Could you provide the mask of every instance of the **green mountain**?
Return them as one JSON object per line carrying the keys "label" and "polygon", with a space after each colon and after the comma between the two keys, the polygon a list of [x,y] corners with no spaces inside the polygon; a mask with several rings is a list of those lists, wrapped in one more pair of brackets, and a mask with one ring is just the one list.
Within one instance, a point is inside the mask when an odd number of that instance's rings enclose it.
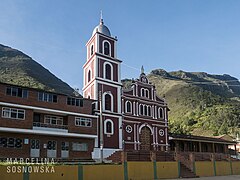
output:
{"label": "green mountain", "polygon": [[[168,103],[170,109],[169,116],[169,126],[171,132],[188,134],[209,136],[216,135],[227,134],[235,136],[240,130],[240,82],[235,78],[228,75],[213,75],[202,72],[187,72],[181,71],[167,72],[162,69],[155,69],[148,76],[150,81],[156,86],[157,94],[161,97],[165,97]],[[131,80],[123,80],[124,87],[129,87]]]}
{"label": "green mountain", "polygon": [[0,44],[0,82],[34,88],[45,90],[58,93],[69,94],[73,94],[74,90],[67,84],[58,78],[30,57],[23,53],[17,50]]}

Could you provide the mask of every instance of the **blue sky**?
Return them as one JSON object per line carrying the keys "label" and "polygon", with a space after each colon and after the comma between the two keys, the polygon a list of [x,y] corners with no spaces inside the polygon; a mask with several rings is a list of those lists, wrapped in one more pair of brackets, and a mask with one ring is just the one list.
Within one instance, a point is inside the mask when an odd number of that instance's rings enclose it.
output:
{"label": "blue sky", "polygon": [[240,79],[240,5],[240,1],[236,0],[153,0],[149,1],[131,0],[51,0],[1,0],[0,23],[0,43],[20,50],[27,54],[48,69],[58,77],[69,84],[74,87],[82,88],[83,75],[82,66],[86,60],[86,51],[85,44],[90,37],[93,29],[99,23],[100,11],[102,10],[105,24],[109,27],[112,35],[118,37],[118,58],[123,60],[122,71],[122,78],[135,78],[139,76],[141,66],[144,65],[146,73],[159,67],[168,71],[180,70],[191,71],[201,71],[216,74],[229,74]]}

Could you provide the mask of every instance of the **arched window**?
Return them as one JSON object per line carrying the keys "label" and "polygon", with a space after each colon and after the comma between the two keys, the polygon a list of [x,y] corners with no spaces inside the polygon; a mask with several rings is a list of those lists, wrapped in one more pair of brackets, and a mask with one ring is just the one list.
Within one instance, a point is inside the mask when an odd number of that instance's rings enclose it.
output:
{"label": "arched window", "polygon": [[88,82],[92,81],[91,80],[91,70],[89,70],[88,73]]}
{"label": "arched window", "polygon": [[145,89],[143,88],[141,88],[141,97],[145,97]]}
{"label": "arched window", "polygon": [[145,95],[148,99],[149,97],[149,90],[147,89],[145,89]]}
{"label": "arched window", "polygon": [[112,133],[112,124],[109,120],[106,124],[106,133]]}
{"label": "arched window", "polygon": [[144,109],[145,111],[144,115],[148,116],[148,107],[145,105]]}
{"label": "arched window", "polygon": [[103,51],[105,55],[110,55],[110,46],[109,42],[104,42],[104,51]]}
{"label": "arched window", "polygon": [[151,116],[151,106],[148,106],[148,114],[146,115]]}
{"label": "arched window", "polygon": [[110,65],[111,64],[106,64],[105,67],[105,78],[111,80],[111,76],[112,72],[111,73],[112,69]]}
{"label": "arched window", "polygon": [[104,121],[104,133],[107,134],[114,134],[114,125],[112,120],[108,119]]}
{"label": "arched window", "polygon": [[126,110],[127,113],[131,113],[132,111],[132,105],[130,101],[127,101],[125,106]]}
{"label": "arched window", "polygon": [[91,51],[90,49],[91,53],[90,53],[92,57],[93,53],[94,49],[93,50],[94,46],[92,44],[91,47]]}
{"label": "arched window", "polygon": [[143,110],[144,112],[143,105],[141,103],[139,106],[139,114],[142,115],[143,115]]}
{"label": "arched window", "polygon": [[162,119],[164,118],[164,112],[163,108],[160,107],[158,110],[158,117]]}
{"label": "arched window", "polygon": [[110,98],[112,98],[110,94],[106,94],[105,97],[105,110],[107,110],[111,111],[111,108],[112,104],[111,103],[112,99]]}

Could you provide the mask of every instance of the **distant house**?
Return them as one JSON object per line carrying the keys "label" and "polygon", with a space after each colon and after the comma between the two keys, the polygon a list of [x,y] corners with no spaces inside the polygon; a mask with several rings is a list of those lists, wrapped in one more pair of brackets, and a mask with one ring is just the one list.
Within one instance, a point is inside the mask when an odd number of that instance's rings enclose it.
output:
{"label": "distant house", "polygon": [[229,148],[236,145],[236,141],[235,143],[230,137],[224,136],[227,138],[225,139],[217,137],[213,137],[195,136],[191,135],[175,134],[169,134],[170,149],[173,151],[180,152],[196,152],[215,153],[221,153],[228,154],[229,152]]}

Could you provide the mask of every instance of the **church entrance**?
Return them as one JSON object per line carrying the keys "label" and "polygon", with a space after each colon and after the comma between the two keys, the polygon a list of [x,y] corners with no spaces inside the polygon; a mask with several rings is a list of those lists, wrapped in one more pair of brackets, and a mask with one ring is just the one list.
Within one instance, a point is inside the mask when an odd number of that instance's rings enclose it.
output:
{"label": "church entrance", "polygon": [[140,136],[140,144],[141,142],[140,146],[140,150],[150,151],[151,143],[151,132],[149,128],[145,126],[145,127],[142,128]]}

